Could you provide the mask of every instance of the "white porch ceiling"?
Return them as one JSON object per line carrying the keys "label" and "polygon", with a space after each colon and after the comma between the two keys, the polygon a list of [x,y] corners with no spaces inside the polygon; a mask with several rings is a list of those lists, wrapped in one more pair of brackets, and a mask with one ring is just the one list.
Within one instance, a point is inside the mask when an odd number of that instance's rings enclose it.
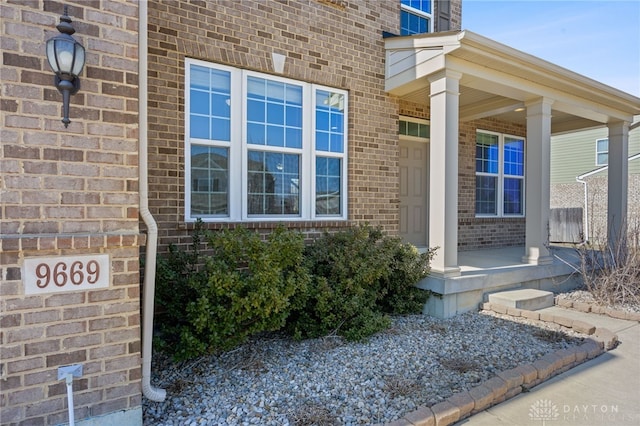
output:
{"label": "white porch ceiling", "polygon": [[[526,125],[526,110],[516,111],[516,109],[524,108],[526,102],[485,92],[461,85],[460,90],[460,117],[461,121],[467,121],[490,117],[505,121]],[[603,126],[604,123],[579,117],[560,111],[554,110],[552,120],[552,132],[556,133]],[[426,106],[429,106],[429,88],[427,84],[422,88],[402,97],[407,101]]]}
{"label": "white porch ceiling", "polygon": [[554,100],[552,108],[552,133],[557,133],[601,126],[613,121],[633,121],[633,115],[640,114],[640,99],[560,67],[467,31],[392,38],[386,39],[386,90],[410,102],[428,105],[430,89],[428,77],[444,70],[461,72],[459,105],[461,121],[490,117],[522,124],[526,124],[526,110],[516,111],[529,101],[543,97]]}

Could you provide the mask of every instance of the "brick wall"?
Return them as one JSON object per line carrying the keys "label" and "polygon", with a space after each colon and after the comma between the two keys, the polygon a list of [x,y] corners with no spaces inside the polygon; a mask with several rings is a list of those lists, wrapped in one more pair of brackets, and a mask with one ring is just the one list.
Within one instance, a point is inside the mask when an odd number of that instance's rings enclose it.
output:
{"label": "brick wall", "polygon": [[436,0],[434,3],[435,31],[448,31],[445,29],[437,28],[438,24],[438,16],[440,7],[442,7],[442,3],[449,3],[449,30],[461,30],[462,4],[462,0],[448,0],[440,1]]}
{"label": "brick wall", "polygon": [[402,100],[399,103],[399,113],[401,116],[405,116],[424,119],[429,120],[430,108],[428,105],[419,104]]}
{"label": "brick wall", "polygon": [[[327,0],[314,0],[283,2],[255,2],[251,1],[195,3],[183,1],[167,0],[149,4],[149,139],[150,208],[158,222],[161,248],[169,242],[184,242],[190,226],[184,224],[184,63],[186,57],[272,74],[272,53],[286,55],[286,62],[283,77],[349,90],[348,210],[350,223],[365,222],[381,226],[390,233],[396,233],[398,225],[398,108],[397,101],[384,93],[384,45],[381,31],[399,32],[400,1],[351,2]],[[318,222],[293,222],[286,224],[309,234],[343,226],[343,222],[322,221]],[[251,228],[272,229],[274,223],[251,223]]]}
{"label": "brick wall", "polygon": [[451,17],[450,24],[450,30],[462,30],[462,0],[450,0],[450,13]]}
{"label": "brick wall", "polygon": [[468,250],[489,247],[500,247],[525,244],[525,218],[475,218],[475,153],[476,133],[477,129],[497,132],[517,136],[526,137],[526,127],[489,118],[467,122],[460,122],[459,171],[459,224],[458,229],[459,246],[461,250]]}
{"label": "brick wall", "polygon": [[[159,245],[162,252],[169,243],[187,244],[192,225],[184,223],[184,58],[190,58],[273,74],[272,53],[286,55],[286,64],[282,76],[307,82],[316,83],[349,91],[348,221],[286,222],[287,227],[298,229],[310,237],[324,231],[362,222],[379,225],[392,235],[398,231],[398,101],[384,92],[384,47],[382,32],[399,33],[400,1],[351,2],[339,0],[312,0],[273,2],[248,1],[195,3],[183,1],[163,0],[149,4],[149,140],[150,207],[159,225]],[[451,5],[451,25],[459,29],[461,21],[461,0],[452,0]],[[267,232],[277,224],[268,222],[243,224]],[[208,224],[208,228],[217,229],[238,224]]]}
{"label": "brick wall", "polygon": [[[59,32],[55,29],[63,10],[63,2],[49,1],[6,0],[0,5],[2,36],[1,168],[0,195],[2,216],[0,242],[0,342],[0,423],[5,424],[47,425],[64,423],[68,420],[65,383],[57,378],[58,366],[78,363],[83,365],[83,377],[73,381],[77,420],[129,409],[139,409],[141,404],[140,378],[139,247],[141,243],[138,226],[137,75],[137,2],[124,0],[66,1],[76,32],[74,37],[86,47],[86,65],[81,75],[81,91],[71,97],[70,124],[66,130],[61,122],[61,95],[53,85],[53,75],[45,56],[45,40]],[[36,257],[76,256],[81,254],[109,256],[110,282],[106,289],[25,295],[23,264],[25,258]]]}

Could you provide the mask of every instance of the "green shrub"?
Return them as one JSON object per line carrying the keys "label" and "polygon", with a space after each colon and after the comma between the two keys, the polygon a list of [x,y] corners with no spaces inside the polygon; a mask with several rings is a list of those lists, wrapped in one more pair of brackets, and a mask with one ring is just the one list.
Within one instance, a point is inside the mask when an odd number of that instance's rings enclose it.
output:
{"label": "green shrub", "polygon": [[[301,266],[304,244],[302,235],[279,227],[263,241],[258,234],[240,227],[232,230],[207,233],[208,248],[213,253],[203,258],[204,266],[188,280],[184,290],[189,300],[182,295],[178,298],[182,306],[173,307],[177,311],[181,310],[183,319],[177,328],[172,326],[173,339],[178,341],[170,349],[176,359],[187,359],[207,353],[224,351],[243,343],[250,336],[260,332],[277,330],[283,327],[290,308],[290,299],[297,291],[303,291],[309,280],[306,270]],[[175,289],[174,296],[179,292]]]}
{"label": "green shrub", "polygon": [[394,314],[408,314],[421,312],[432,292],[418,288],[414,285],[427,276],[429,272],[429,266],[437,248],[430,249],[421,254],[414,245],[402,243],[399,238],[386,237],[382,242],[382,250],[390,253],[391,261],[388,267],[388,274],[384,276],[380,284],[383,297],[377,301],[382,311]]}
{"label": "green shrub", "polygon": [[306,292],[296,294],[293,301],[294,308],[287,325],[288,331],[298,338],[316,337],[334,333],[344,336],[347,340],[362,340],[388,327],[390,323],[389,314],[418,312],[429,296],[428,292],[414,288],[414,284],[428,274],[428,263],[434,251],[420,255],[413,246],[404,244],[398,238],[384,237],[381,230],[367,225],[355,227],[333,234],[326,233],[305,250],[305,263],[313,278],[312,285],[308,287]]}
{"label": "green shrub", "polygon": [[156,343],[159,348],[173,354],[180,342],[180,335],[184,327],[189,326],[185,313],[187,304],[196,298],[198,285],[192,283],[206,281],[206,276],[202,270],[201,249],[203,245],[204,231],[202,222],[198,221],[193,232],[191,243],[185,251],[174,244],[170,244],[168,256],[157,256],[155,301],[156,307],[156,326],[159,336]]}
{"label": "green shrub", "polygon": [[192,243],[186,251],[171,245],[168,257],[159,257],[156,279],[156,291],[161,347],[179,360],[230,349],[242,343],[251,335],[265,331],[275,331],[284,327],[297,338],[317,337],[335,333],[349,340],[362,340],[390,326],[390,315],[419,312],[429,296],[429,292],[415,288],[414,284],[426,276],[433,249],[421,254],[413,246],[402,243],[399,238],[385,237],[379,229],[368,226],[355,227],[333,234],[326,234],[305,248],[302,234],[279,227],[263,240],[258,234],[241,227],[230,230],[207,232],[198,221],[192,237]]}
{"label": "green shrub", "polygon": [[307,292],[298,294],[289,324],[290,330],[296,338],[316,337],[334,333],[342,335],[349,334],[355,338],[357,333],[352,328],[361,328],[364,321],[360,318],[374,319],[378,323],[383,323],[382,314],[374,310],[377,297],[375,283],[385,272],[383,262],[371,262],[371,252],[378,238],[378,231],[363,227],[355,227],[338,233],[326,234],[307,247],[305,254],[306,265],[313,277],[313,281]]}

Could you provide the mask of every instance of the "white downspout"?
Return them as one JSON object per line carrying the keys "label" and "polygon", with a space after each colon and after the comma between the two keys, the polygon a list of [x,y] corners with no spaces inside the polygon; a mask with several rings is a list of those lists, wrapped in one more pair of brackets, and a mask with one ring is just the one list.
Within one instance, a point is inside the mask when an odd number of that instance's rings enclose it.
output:
{"label": "white downspout", "polygon": [[139,2],[139,31],[138,35],[139,45],[139,178],[139,195],[140,215],[147,228],[147,234],[143,292],[142,357],[142,391],[144,396],[151,401],[160,402],[164,401],[166,397],[166,390],[152,387],[150,382],[151,378],[152,346],[155,288],[155,278],[158,228],[156,223],[149,210],[148,203],[148,172],[147,168],[148,154],[148,116],[147,112],[148,102],[148,36],[147,32],[148,20],[148,5],[146,0]]}
{"label": "white downspout", "polygon": [[586,243],[589,241],[589,224],[588,226],[589,221],[588,200],[588,182],[582,179],[582,176],[576,177],[576,181],[584,185],[584,235],[583,242]]}

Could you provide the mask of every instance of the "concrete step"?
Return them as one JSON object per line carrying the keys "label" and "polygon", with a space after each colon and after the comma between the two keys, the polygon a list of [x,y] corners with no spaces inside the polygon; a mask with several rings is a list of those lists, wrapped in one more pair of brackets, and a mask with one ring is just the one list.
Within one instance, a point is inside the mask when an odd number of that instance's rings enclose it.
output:
{"label": "concrete step", "polygon": [[521,309],[532,310],[536,310],[554,306],[554,296],[552,292],[533,289],[518,289],[520,290],[515,290],[499,292],[488,295],[489,303],[494,304]]}

